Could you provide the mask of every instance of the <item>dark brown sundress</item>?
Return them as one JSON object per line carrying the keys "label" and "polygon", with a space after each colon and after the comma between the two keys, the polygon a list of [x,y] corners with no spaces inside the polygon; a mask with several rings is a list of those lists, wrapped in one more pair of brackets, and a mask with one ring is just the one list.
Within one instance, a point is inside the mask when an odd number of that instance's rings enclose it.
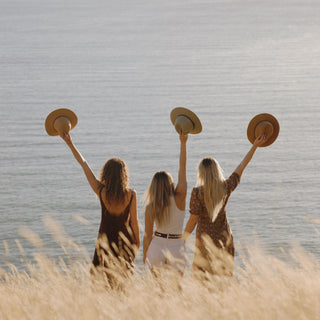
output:
{"label": "dark brown sundress", "polygon": [[135,257],[135,249],[136,241],[130,225],[130,208],[133,197],[133,191],[129,203],[121,214],[113,214],[106,209],[101,196],[102,187],[99,195],[101,207],[101,220],[96,247],[92,262],[94,267],[94,270],[105,271],[105,269],[120,263],[122,266],[126,266],[128,268],[132,267]]}
{"label": "dark brown sundress", "polygon": [[230,195],[240,182],[240,178],[237,173],[233,172],[229,178],[225,180],[226,186],[226,195],[221,209],[213,223],[210,218],[204,202],[204,194],[202,186],[193,188],[190,200],[190,214],[197,215],[199,216],[196,232],[196,250],[193,265],[196,268],[208,271],[212,273],[217,273],[217,271],[213,271],[214,267],[226,270],[226,265],[228,259],[231,264],[233,269],[233,259],[235,250],[232,233],[226,214],[226,206],[229,199]]}

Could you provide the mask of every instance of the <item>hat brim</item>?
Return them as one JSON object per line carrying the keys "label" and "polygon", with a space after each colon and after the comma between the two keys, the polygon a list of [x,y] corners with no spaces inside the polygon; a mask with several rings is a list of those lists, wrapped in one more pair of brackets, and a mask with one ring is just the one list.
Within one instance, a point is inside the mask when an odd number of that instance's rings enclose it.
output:
{"label": "hat brim", "polygon": [[279,132],[280,128],[279,124],[277,120],[273,115],[267,113],[263,113],[255,116],[250,122],[247,129],[247,136],[249,141],[253,144],[256,138],[255,133],[256,128],[259,123],[263,121],[267,121],[271,123],[273,127],[273,131],[271,136],[268,139],[261,147],[265,147],[270,145],[277,139]]}
{"label": "hat brim", "polygon": [[70,120],[71,128],[72,130],[76,125],[78,120],[76,115],[72,110],[64,108],[59,109],[55,110],[48,115],[45,122],[45,128],[47,133],[51,136],[55,136],[59,135],[58,131],[54,128],[54,123],[56,119],[62,116],[67,118]]}
{"label": "hat brim", "polygon": [[176,120],[178,116],[185,116],[191,120],[194,126],[193,125],[193,129],[191,129],[189,133],[193,134],[197,134],[201,132],[202,130],[202,125],[199,118],[198,118],[196,114],[189,110],[189,109],[181,107],[177,107],[172,110],[170,116],[172,124],[175,125]]}

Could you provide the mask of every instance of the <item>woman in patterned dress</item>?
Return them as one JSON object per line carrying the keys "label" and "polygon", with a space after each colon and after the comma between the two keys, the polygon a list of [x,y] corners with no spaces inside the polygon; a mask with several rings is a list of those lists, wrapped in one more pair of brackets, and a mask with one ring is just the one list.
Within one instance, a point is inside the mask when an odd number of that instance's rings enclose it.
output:
{"label": "woman in patterned dress", "polygon": [[265,135],[258,136],[249,151],[228,179],[225,179],[219,164],[214,158],[208,157],[201,160],[198,169],[198,181],[197,186],[193,188],[190,200],[190,216],[185,228],[183,236],[185,242],[197,224],[196,235],[196,247],[193,265],[193,270],[207,271],[214,274],[232,275],[233,271],[234,249],[233,237],[226,214],[226,206],[230,195],[239,184],[242,173],[252,158],[257,148],[262,145],[266,139]]}

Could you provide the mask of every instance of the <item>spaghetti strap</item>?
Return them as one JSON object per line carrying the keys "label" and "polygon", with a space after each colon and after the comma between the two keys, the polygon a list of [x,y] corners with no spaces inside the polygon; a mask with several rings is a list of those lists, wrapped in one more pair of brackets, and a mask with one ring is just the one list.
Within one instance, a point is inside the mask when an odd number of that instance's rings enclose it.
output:
{"label": "spaghetti strap", "polygon": [[99,191],[99,199],[102,199],[101,196],[102,189],[104,188],[104,185],[102,185]]}
{"label": "spaghetti strap", "polygon": [[127,207],[130,207],[131,205],[132,200],[133,200],[134,193],[135,192],[131,191],[131,198]]}

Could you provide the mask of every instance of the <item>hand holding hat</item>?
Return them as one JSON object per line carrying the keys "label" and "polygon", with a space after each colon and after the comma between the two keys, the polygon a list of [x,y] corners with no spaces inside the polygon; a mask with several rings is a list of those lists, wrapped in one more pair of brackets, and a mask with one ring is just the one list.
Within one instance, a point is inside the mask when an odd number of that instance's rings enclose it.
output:
{"label": "hand holding hat", "polygon": [[77,117],[75,113],[68,109],[63,108],[55,110],[48,115],[45,122],[45,128],[48,134],[49,135],[54,136],[58,135],[62,136],[65,133],[67,133],[75,127],[77,123]]}
{"label": "hand holding hat", "polygon": [[198,117],[191,111],[185,108],[181,107],[177,107],[172,110],[170,115],[171,121],[175,128],[178,133],[182,132],[185,134],[197,134],[201,132],[202,130],[202,126],[200,121]]}
{"label": "hand holding hat", "polygon": [[259,147],[265,147],[271,145],[275,141],[278,136],[280,127],[278,121],[272,114],[263,113],[255,116],[250,122],[247,129],[247,136],[249,141],[253,144],[258,137],[263,136],[265,137],[265,142]]}

